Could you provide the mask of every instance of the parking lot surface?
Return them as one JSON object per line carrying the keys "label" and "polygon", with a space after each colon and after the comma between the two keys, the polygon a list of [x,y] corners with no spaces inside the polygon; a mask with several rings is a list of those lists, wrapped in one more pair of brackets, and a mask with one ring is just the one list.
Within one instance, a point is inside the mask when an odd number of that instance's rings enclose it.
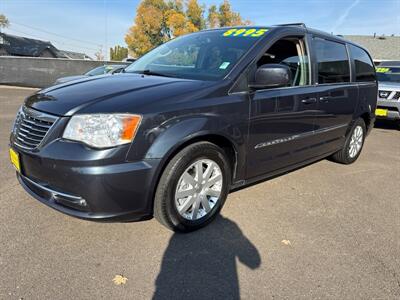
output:
{"label": "parking lot surface", "polygon": [[[0,299],[156,299],[177,299],[190,297],[194,299],[238,299],[304,298],[361,299],[371,298],[400,299],[400,132],[393,124],[379,122],[367,140],[362,154],[355,164],[346,166],[324,160],[290,173],[230,194],[219,218],[209,226],[197,232],[185,235],[172,233],[153,220],[135,223],[97,223],[79,220],[59,213],[33,199],[19,185],[8,157],[8,138],[13,119],[24,98],[35,90],[6,87],[0,87]],[[127,278],[125,284],[117,285],[112,280],[117,274]]]}

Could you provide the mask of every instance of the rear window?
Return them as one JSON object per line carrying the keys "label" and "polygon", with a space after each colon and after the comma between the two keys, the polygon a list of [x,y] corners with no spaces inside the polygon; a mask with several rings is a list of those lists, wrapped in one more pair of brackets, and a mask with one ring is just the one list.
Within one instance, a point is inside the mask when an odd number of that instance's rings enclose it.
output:
{"label": "rear window", "polygon": [[376,80],[375,76],[375,72],[374,65],[366,51],[360,48],[353,45],[349,45],[350,50],[353,61],[354,59],[355,68],[356,82],[363,82],[374,81]]}
{"label": "rear window", "polygon": [[326,40],[319,38],[314,38],[314,46],[315,50],[318,69],[318,84],[350,82],[350,69],[349,64],[348,57],[345,45],[338,43]]}

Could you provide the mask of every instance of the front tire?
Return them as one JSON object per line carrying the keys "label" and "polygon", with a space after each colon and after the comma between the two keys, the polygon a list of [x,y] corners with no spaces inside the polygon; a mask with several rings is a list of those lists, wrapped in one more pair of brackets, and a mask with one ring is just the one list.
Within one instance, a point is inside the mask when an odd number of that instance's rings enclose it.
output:
{"label": "front tire", "polygon": [[183,232],[188,232],[196,230],[208,224],[217,216],[225,201],[229,191],[231,175],[231,169],[224,151],[214,144],[207,142],[197,142],[185,148],[173,157],[164,170],[157,187],[154,202],[154,216],[159,222],[171,230]]}
{"label": "front tire", "polygon": [[355,121],[351,130],[346,138],[343,148],[334,154],[332,155],[332,159],[336,162],[344,164],[351,164],[357,160],[362,150],[367,132],[365,123],[363,119],[360,118]]}

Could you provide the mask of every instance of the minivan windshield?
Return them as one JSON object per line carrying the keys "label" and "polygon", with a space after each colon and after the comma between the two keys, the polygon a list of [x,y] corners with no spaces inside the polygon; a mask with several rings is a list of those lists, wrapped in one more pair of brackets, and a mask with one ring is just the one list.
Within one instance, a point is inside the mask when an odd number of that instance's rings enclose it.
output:
{"label": "minivan windshield", "polygon": [[395,82],[400,83],[400,67],[377,67],[376,70],[377,78],[379,82]]}
{"label": "minivan windshield", "polygon": [[226,29],[200,32],[187,35],[174,39],[152,50],[124,70],[128,73],[136,73],[189,79],[208,80],[220,80],[227,74],[240,59],[269,29],[251,28],[235,28],[233,29]]}

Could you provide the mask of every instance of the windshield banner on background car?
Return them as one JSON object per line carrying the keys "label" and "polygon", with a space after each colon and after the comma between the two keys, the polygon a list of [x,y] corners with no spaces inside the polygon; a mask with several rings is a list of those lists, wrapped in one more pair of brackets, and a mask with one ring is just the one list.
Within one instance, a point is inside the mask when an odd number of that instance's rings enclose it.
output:
{"label": "windshield banner on background car", "polygon": [[377,77],[378,81],[385,82],[400,82],[400,67],[377,67],[376,69]]}

